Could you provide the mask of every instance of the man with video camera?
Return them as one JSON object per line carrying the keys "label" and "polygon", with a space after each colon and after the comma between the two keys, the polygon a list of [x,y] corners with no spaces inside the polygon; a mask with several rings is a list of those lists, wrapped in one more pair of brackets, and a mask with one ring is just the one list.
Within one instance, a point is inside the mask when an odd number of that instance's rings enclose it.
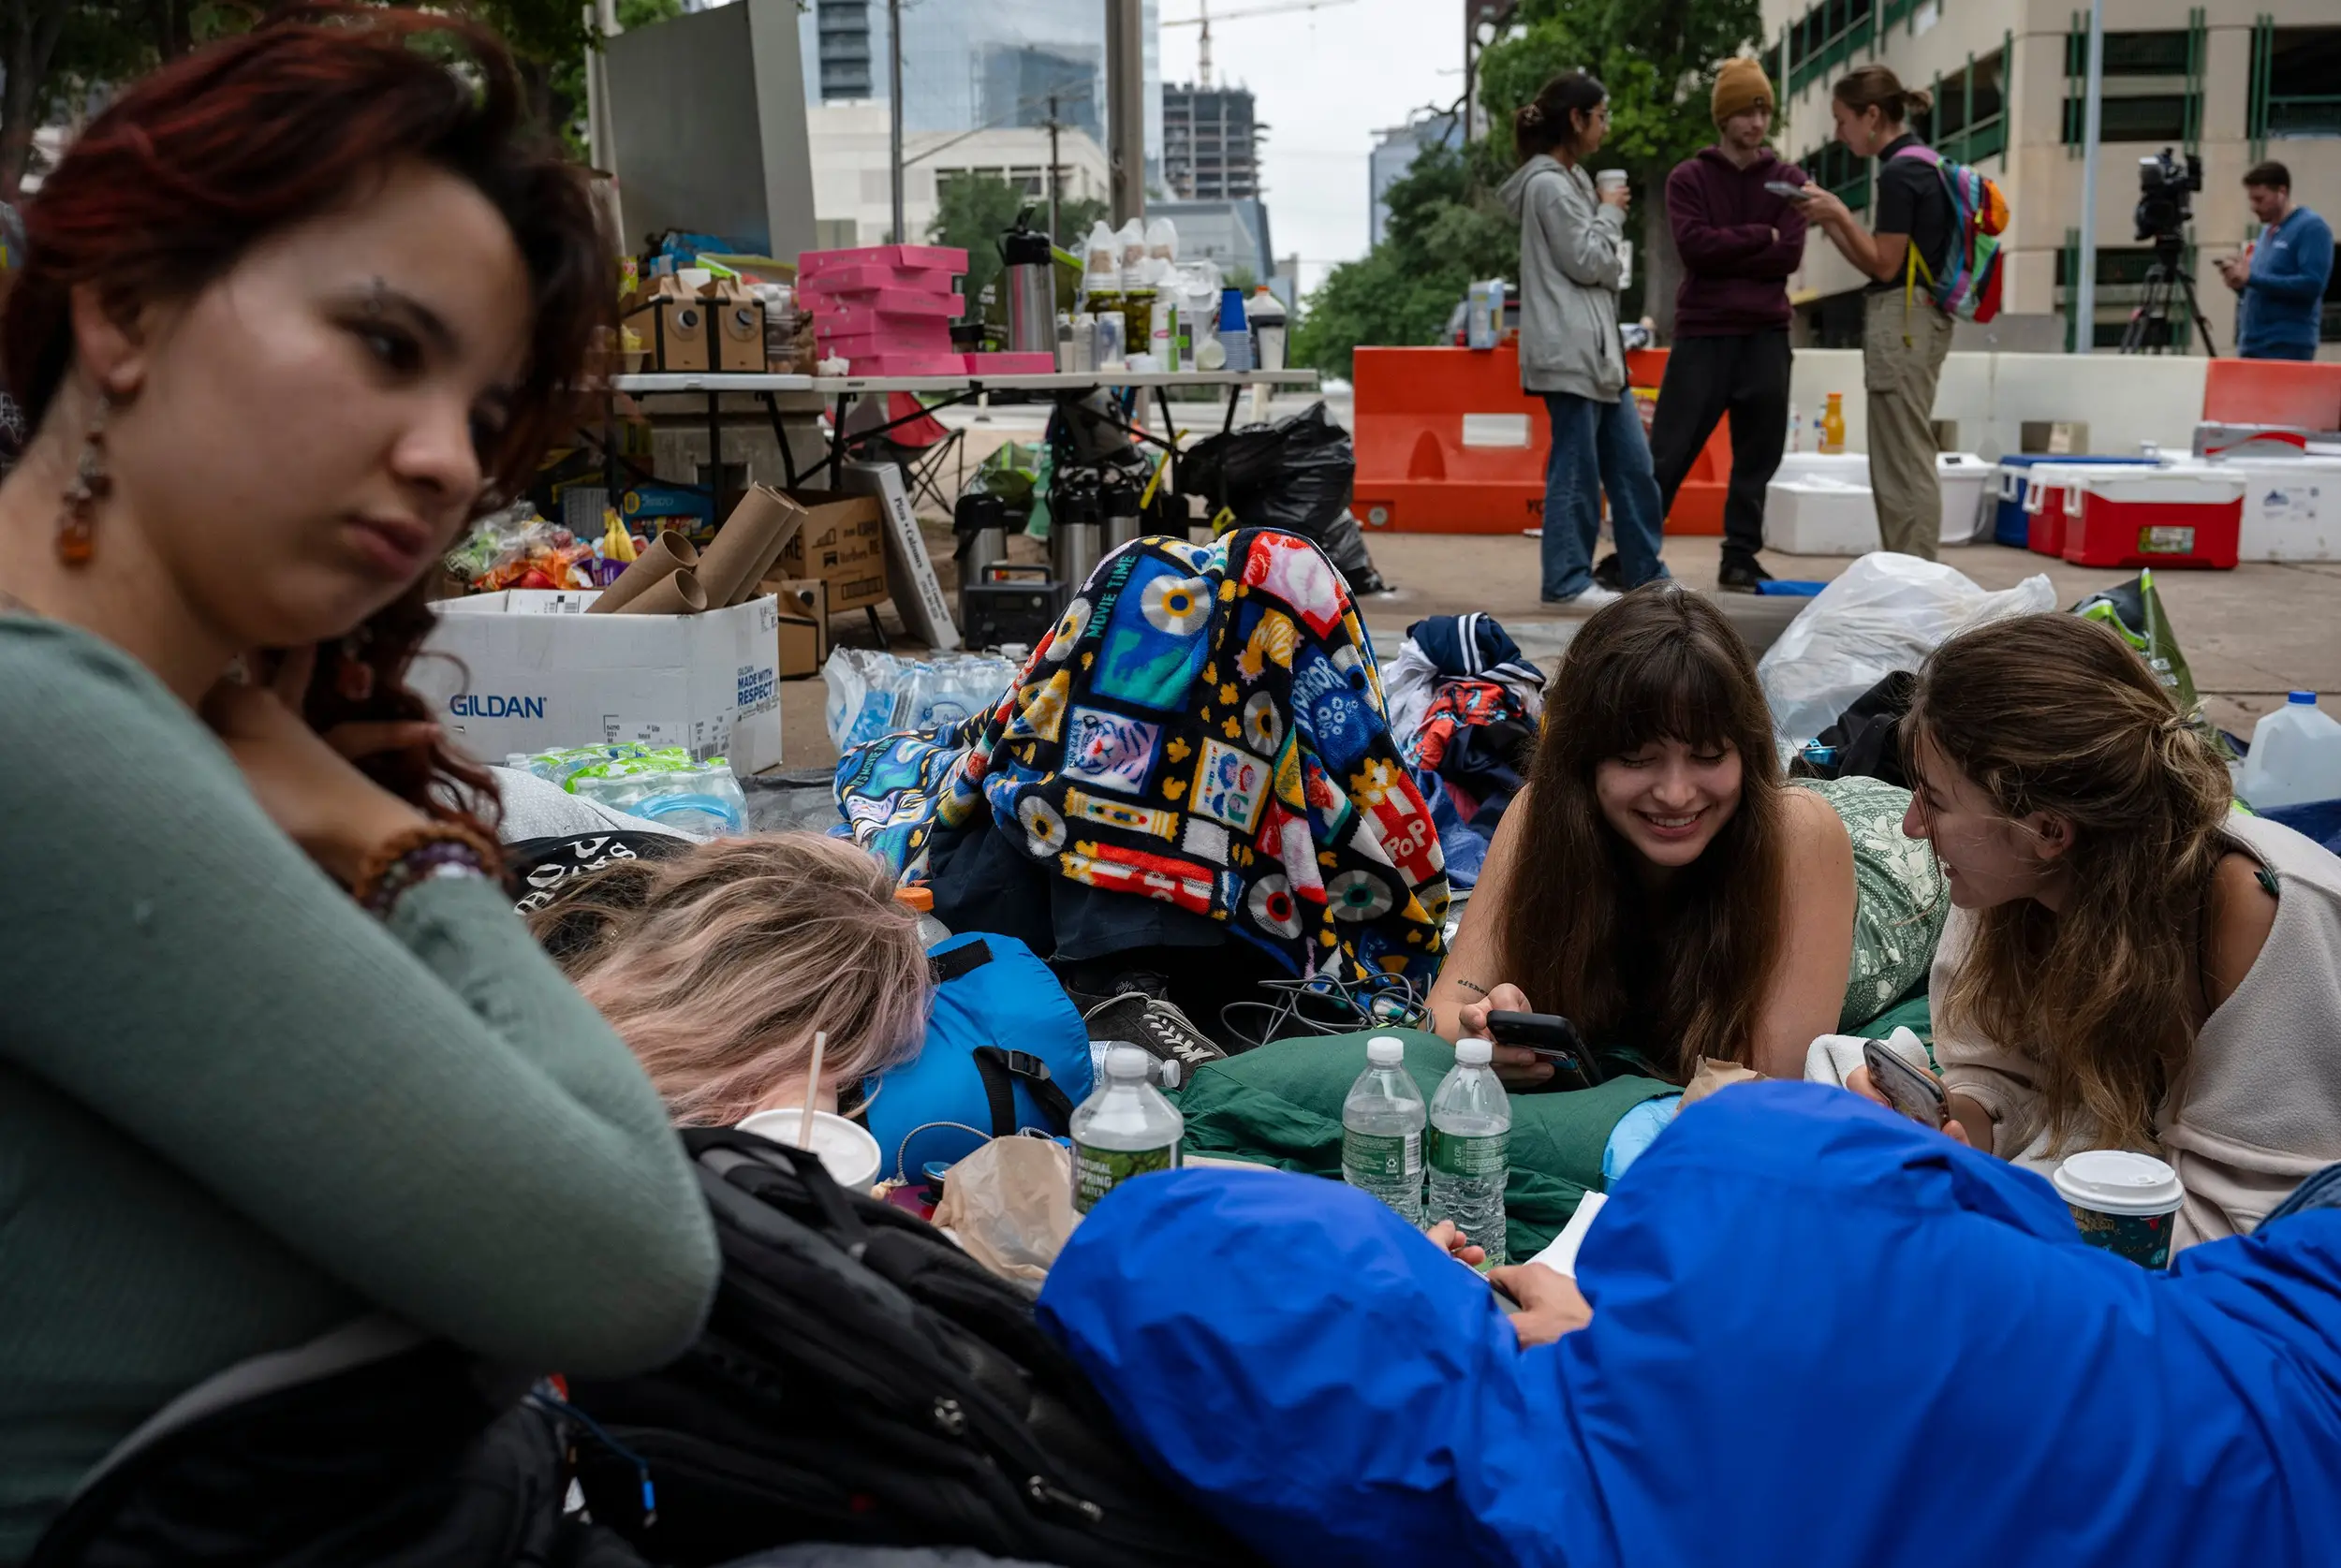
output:
{"label": "man with video camera", "polygon": [[2321,304],[2333,270],[2334,239],[2324,218],[2291,202],[2289,173],[2285,165],[2271,160],[2255,166],[2243,176],[2247,201],[2255,217],[2264,226],[2256,242],[2238,256],[2220,259],[2216,265],[2227,285],[2241,295],[2236,349],[2241,358],[2313,360],[2319,343]]}

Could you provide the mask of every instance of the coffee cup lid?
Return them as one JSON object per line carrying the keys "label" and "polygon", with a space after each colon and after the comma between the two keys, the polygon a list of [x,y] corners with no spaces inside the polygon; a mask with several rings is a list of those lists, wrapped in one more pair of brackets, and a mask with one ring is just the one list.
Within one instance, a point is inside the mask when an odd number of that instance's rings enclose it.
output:
{"label": "coffee cup lid", "polygon": [[[811,1137],[811,1150],[839,1186],[864,1189],[878,1180],[883,1153],[876,1138],[859,1123],[832,1113],[816,1110]],[[792,1146],[796,1145],[802,1116],[801,1106],[765,1110],[740,1122],[740,1130]]]}
{"label": "coffee cup lid", "polygon": [[2172,1165],[2151,1156],[2125,1150],[2087,1150],[2063,1159],[2052,1177],[2054,1186],[2069,1203],[2112,1215],[2157,1215],[2174,1211],[2183,1201],[2184,1188]]}

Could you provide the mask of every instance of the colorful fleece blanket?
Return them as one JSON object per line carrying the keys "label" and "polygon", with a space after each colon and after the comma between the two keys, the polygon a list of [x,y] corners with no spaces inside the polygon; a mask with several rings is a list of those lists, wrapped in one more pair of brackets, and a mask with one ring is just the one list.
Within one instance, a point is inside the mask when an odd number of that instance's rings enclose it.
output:
{"label": "colorful fleece blanket", "polygon": [[1390,736],[1374,654],[1339,575],[1313,543],[1276,530],[1244,530],[1205,546],[1160,536],[1131,543],[1102,561],[992,714],[945,730],[881,738],[846,754],[835,784],[848,836],[891,863],[906,882],[921,880],[934,837],[991,819],[1024,854],[1074,882],[1169,902],[1219,922],[1297,974],[1403,973],[1426,985],[1436,966],[1449,890],[1437,833]]}

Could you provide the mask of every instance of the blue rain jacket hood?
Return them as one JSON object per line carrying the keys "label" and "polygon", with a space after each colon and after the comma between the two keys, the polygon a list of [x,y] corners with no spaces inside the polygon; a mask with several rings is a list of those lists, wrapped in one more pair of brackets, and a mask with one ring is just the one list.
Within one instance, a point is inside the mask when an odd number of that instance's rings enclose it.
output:
{"label": "blue rain jacket hood", "polygon": [[1727,1090],[1686,1111],[1618,1185],[1577,1260],[1592,1326],[1524,1353],[1486,1285],[1362,1193],[1303,1177],[1213,1169],[1144,1178],[1112,1193],[1073,1235],[1043,1292],[1040,1317],[1093,1377],[1141,1449],[1273,1561],[1294,1565],[1787,1565],[1831,1568],[1927,1563],[2074,1568],[2333,1563],[2341,1543],[2341,1209],[2274,1218],[2258,1236],[2199,1245],[2156,1274],[2086,1245],[2048,1183],[1832,1087],[1769,1082]]}

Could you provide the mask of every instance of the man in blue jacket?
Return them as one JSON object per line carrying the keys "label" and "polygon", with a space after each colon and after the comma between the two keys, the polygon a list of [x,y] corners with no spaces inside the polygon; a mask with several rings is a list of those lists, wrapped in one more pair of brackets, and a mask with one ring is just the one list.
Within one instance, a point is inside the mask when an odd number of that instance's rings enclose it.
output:
{"label": "man in blue jacket", "polygon": [[2280,162],[2267,161],[2254,166],[2244,177],[2246,198],[2255,217],[2265,227],[2247,254],[2217,262],[2223,281],[2241,295],[2236,350],[2243,359],[2314,359],[2318,344],[2322,303],[2333,271],[2334,241],[2330,226],[2319,214],[2292,203],[2289,169]]}

